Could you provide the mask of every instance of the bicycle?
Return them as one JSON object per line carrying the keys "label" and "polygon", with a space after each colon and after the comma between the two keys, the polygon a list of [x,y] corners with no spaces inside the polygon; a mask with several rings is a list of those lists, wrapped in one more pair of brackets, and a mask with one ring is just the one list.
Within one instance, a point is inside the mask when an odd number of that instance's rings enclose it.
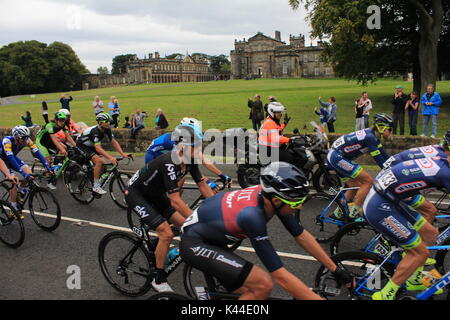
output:
{"label": "bicycle", "polygon": [[[29,190],[24,195],[20,192],[17,192],[17,204],[19,217],[28,201],[28,211],[36,225],[42,229],[49,232],[54,231],[59,226],[61,219],[61,209],[59,203],[54,195],[47,189],[38,185],[34,180],[27,181]],[[10,184],[10,180],[7,179],[0,181],[0,187],[7,192],[1,192],[2,196],[1,200],[8,201],[9,196],[9,192],[14,186]],[[19,184],[23,184],[22,180]]]}
{"label": "bicycle", "polygon": [[[298,220],[316,239],[320,243],[329,242],[335,235],[338,229],[342,227],[348,223],[354,221],[349,218],[349,209],[348,202],[345,196],[345,192],[349,190],[355,190],[360,187],[342,187],[333,195],[322,193],[313,194],[308,196],[300,211],[296,215]],[[333,213],[337,210],[343,217],[342,221],[333,217]],[[316,214],[318,210],[321,214]]]}
{"label": "bicycle", "polygon": [[[68,167],[64,172],[64,182],[69,192],[74,199],[83,204],[89,204],[95,199],[101,198],[101,195],[93,191],[94,178],[93,177],[94,167],[91,161],[84,159],[83,163],[77,163]],[[127,207],[124,196],[124,192],[127,187],[127,183],[131,176],[129,173],[118,170],[118,165],[106,164],[106,169],[100,178],[100,187],[103,189],[109,182],[109,193],[113,201],[121,208],[126,209]],[[123,160],[126,158],[121,157],[116,158],[118,162]],[[130,156],[129,161],[134,160]]]}
{"label": "bicycle", "polygon": [[19,215],[9,202],[0,199],[0,241],[4,243],[7,247],[16,248],[21,246],[24,241],[25,235],[25,231],[24,227],[23,222]]}

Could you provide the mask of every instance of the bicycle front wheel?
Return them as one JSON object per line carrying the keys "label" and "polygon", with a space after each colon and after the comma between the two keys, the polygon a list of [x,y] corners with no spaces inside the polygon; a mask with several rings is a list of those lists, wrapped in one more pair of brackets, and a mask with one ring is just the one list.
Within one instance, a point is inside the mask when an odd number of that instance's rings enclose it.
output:
{"label": "bicycle front wheel", "polygon": [[378,231],[366,222],[354,222],[346,225],[339,230],[332,239],[330,246],[330,254],[334,255],[341,252],[354,251],[365,251],[366,248],[373,251],[378,249],[380,254],[384,254],[390,251],[390,245],[386,246],[387,244],[381,243],[382,237],[378,240],[375,238],[381,234]]}
{"label": "bicycle front wheel", "polygon": [[216,279],[210,276],[207,277],[204,272],[197,269],[187,264],[185,264],[183,271],[183,281],[186,292],[188,296],[194,299],[197,299],[196,287],[208,288],[208,291],[217,292],[222,292],[226,293],[227,291]]}
{"label": "bicycle front wheel", "polygon": [[112,199],[118,206],[124,209],[127,209],[127,204],[125,200],[125,195],[124,193],[128,185],[128,181],[130,180],[131,176],[130,174],[123,172],[118,172],[118,175],[113,176],[113,177],[110,182],[109,187],[109,192]]}
{"label": "bicycle front wheel", "polygon": [[63,177],[65,185],[73,198],[79,202],[83,204],[89,204],[94,200],[94,196],[92,191],[93,183],[89,176],[88,172],[79,165],[77,164],[73,164],[65,169]]}
{"label": "bicycle front wheel", "polygon": [[98,259],[101,270],[108,283],[115,289],[121,293],[128,296],[137,296],[142,295],[150,290],[154,267],[154,256],[147,250],[144,247],[141,240],[125,232],[112,232],[103,237],[99,245],[98,254]]}
{"label": "bicycle front wheel", "polygon": [[24,241],[25,235],[25,231],[23,223],[20,217],[8,202],[0,200],[0,240],[7,246],[12,248],[16,248],[20,246]]}
{"label": "bicycle front wheel", "polygon": [[61,221],[61,209],[59,204],[55,196],[48,190],[44,188],[40,187],[36,187],[31,191],[29,201],[29,206],[30,214],[35,223],[42,229],[46,231],[54,231],[59,225]]}

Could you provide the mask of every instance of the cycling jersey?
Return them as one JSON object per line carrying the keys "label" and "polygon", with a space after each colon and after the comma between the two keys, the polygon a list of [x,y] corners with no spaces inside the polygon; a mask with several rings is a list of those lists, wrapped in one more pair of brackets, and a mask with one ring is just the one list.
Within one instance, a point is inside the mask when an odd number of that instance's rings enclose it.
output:
{"label": "cycling jersey", "polygon": [[417,159],[432,157],[439,157],[446,158],[447,156],[445,149],[438,145],[431,145],[427,146],[409,149],[392,156],[384,163],[384,167],[391,167],[401,162]]}
{"label": "cycling jersey", "polygon": [[64,134],[68,132],[67,128],[66,126],[60,127],[54,122],[50,122],[37,133],[36,143],[40,151],[45,157],[49,157],[51,153],[56,153],[57,147],[53,142],[50,136],[52,134],[56,134],[60,132]]}
{"label": "cycling jersey", "polygon": [[30,177],[21,169],[26,165],[21,159],[16,156],[26,145],[31,150],[34,155],[38,157],[47,170],[50,171],[50,169],[45,159],[37,147],[31,139],[27,137],[26,143],[23,145],[16,144],[15,140],[13,136],[7,136],[2,138],[0,146],[0,158],[4,161],[8,168],[12,169],[22,174],[26,178]]}
{"label": "cycling jersey", "polygon": [[165,152],[172,150],[175,144],[175,143],[171,138],[171,133],[165,133],[152,141],[146,152],[145,160],[145,164],[156,158],[161,155]]}
{"label": "cycling jersey", "polygon": [[[265,215],[264,208],[264,204],[261,192],[262,187],[259,185],[245,189],[224,193],[220,193],[212,197],[205,200],[202,204],[185,222],[183,226],[183,237],[194,239],[200,239],[204,242],[219,247],[224,248],[240,239],[249,238],[258,256],[270,273],[284,266],[269,239],[266,225],[268,221]],[[303,233],[303,229],[296,220],[294,215],[284,216],[278,215],[279,218],[285,227],[294,238]],[[221,258],[218,255],[215,259]]]}
{"label": "cycling jersey", "polygon": [[77,145],[80,146],[84,146],[94,148],[96,144],[97,145],[102,143],[101,142],[105,136],[107,137],[109,141],[112,141],[114,138],[111,128],[107,128],[103,130],[100,129],[99,126],[92,126],[83,131],[83,132],[77,139]]}

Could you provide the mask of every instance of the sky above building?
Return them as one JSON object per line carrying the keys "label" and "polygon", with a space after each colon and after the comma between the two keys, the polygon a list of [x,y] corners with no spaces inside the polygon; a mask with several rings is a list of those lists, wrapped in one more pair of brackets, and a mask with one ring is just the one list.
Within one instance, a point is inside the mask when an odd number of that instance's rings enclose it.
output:
{"label": "sky above building", "polygon": [[306,11],[302,8],[294,12],[289,6],[287,0],[192,0],[188,1],[172,0],[76,0],[0,0],[0,46],[6,45],[12,42],[30,40],[36,40],[49,44],[54,41],[60,41],[70,45],[90,71],[96,73],[98,66],[107,66],[111,71],[111,62],[114,56],[122,54],[135,54],[142,58],[150,53],[159,52],[162,57],[174,53],[190,53],[199,52],[211,55],[228,54],[234,49],[234,40],[248,38],[259,32],[274,38],[275,30],[279,30],[283,41],[288,42],[289,35],[306,34],[307,46],[312,42],[309,38],[310,27],[306,20]]}

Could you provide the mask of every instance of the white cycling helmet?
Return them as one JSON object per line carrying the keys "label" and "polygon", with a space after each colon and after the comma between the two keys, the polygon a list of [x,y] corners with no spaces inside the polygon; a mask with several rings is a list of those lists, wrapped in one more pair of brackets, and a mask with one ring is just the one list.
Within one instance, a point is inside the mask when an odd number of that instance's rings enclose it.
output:
{"label": "white cycling helmet", "polygon": [[65,114],[66,116],[67,117],[71,115],[69,110],[65,109],[61,109],[57,111],[60,112],[61,112]]}
{"label": "white cycling helmet", "polygon": [[12,134],[14,137],[25,138],[29,137],[30,135],[30,131],[26,126],[20,125],[15,127],[12,130]]}
{"label": "white cycling helmet", "polygon": [[194,118],[193,118],[186,117],[181,120],[180,125],[192,125],[196,127],[201,128],[201,124],[200,121]]}
{"label": "white cycling helmet", "polygon": [[274,116],[274,112],[284,112],[286,109],[281,103],[277,102],[272,102],[268,105],[267,110],[268,114],[273,118]]}

